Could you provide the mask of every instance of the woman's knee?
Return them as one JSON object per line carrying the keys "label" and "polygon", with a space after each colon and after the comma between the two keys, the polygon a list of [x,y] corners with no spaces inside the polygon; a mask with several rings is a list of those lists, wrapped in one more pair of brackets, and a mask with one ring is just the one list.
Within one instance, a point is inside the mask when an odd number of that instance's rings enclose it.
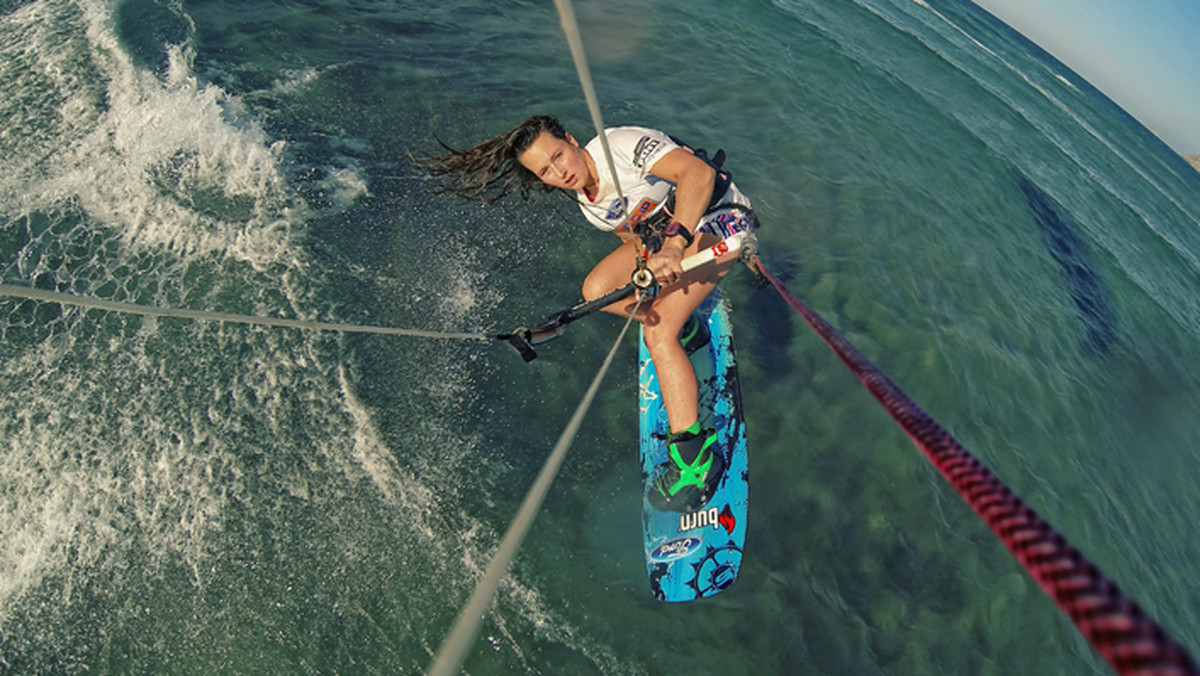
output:
{"label": "woman's knee", "polygon": [[600,274],[599,269],[595,268],[584,279],[581,290],[584,300],[590,301],[601,296],[611,289],[607,289],[603,288],[607,283],[604,275]]}
{"label": "woman's knee", "polygon": [[669,348],[679,343],[679,333],[686,316],[682,321],[668,315],[656,314],[652,319],[648,318],[643,321],[643,336],[648,348],[652,353],[661,348]]}
{"label": "woman's knee", "polygon": [[619,288],[629,281],[629,277],[632,273],[633,255],[622,255],[624,247],[619,247],[616,251],[602,259],[589,273],[585,278],[582,285],[582,294],[585,300],[592,300]]}

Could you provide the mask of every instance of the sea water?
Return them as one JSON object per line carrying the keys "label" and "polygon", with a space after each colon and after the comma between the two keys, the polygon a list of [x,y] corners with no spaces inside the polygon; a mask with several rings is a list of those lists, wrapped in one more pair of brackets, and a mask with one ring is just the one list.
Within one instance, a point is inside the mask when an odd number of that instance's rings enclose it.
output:
{"label": "sea water", "polygon": [[[650,125],[730,157],[727,166],[758,208],[764,261],[1192,652],[1200,650],[1196,473],[1200,470],[1200,174],[1076,74],[966,1],[934,0],[619,2],[575,3],[606,123]],[[420,673],[429,663],[621,326],[611,316],[580,320],[529,365],[503,343],[359,335],[136,316],[7,298],[0,300],[0,674]],[[479,207],[437,193],[412,159],[498,134],[532,113],[556,113],[581,140],[594,134],[553,3],[537,1],[8,0],[0,4],[0,259],[4,282],[147,305],[454,332],[502,333],[574,303],[582,276],[616,241],[589,229],[568,201],[552,198]],[[750,435],[752,500],[745,566],[738,583],[712,601],[668,606],[651,598],[639,548],[634,343],[624,346],[464,665],[469,674],[1093,674],[1107,667],[841,364],[770,290],[756,290],[740,270],[728,279]]]}

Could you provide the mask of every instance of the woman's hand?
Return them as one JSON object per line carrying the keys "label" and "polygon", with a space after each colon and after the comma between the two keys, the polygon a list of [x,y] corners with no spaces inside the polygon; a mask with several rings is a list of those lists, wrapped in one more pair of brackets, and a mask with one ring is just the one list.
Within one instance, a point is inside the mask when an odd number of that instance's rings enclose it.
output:
{"label": "woman's hand", "polygon": [[683,273],[682,262],[686,245],[682,238],[672,237],[665,241],[659,251],[651,256],[648,261],[648,266],[660,286],[667,286],[679,281]]}

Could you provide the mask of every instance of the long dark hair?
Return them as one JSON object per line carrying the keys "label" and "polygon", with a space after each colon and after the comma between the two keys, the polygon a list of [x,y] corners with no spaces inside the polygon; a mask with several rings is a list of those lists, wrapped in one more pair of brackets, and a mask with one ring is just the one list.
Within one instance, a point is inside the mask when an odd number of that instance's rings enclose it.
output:
{"label": "long dark hair", "polygon": [[541,181],[521,164],[517,158],[545,131],[557,138],[566,140],[567,133],[557,118],[543,115],[528,118],[509,131],[464,150],[455,150],[439,140],[440,144],[449,152],[443,155],[418,160],[419,164],[431,174],[444,179],[440,189],[481,203],[492,203],[510,194],[517,193],[527,199],[534,190],[548,193],[555,190]]}

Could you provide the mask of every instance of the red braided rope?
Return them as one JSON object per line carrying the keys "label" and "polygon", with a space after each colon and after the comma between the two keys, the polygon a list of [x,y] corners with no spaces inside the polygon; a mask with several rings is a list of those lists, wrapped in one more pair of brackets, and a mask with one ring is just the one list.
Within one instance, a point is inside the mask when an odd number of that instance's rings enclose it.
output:
{"label": "red braided rope", "polygon": [[1191,656],[1144,612],[1004,484],[818,314],[794,296],[754,256],[752,261],[763,275],[843,361],[974,510],[982,518],[1039,585],[1071,619],[1095,650],[1105,658],[1119,675],[1198,675],[1200,671]]}

